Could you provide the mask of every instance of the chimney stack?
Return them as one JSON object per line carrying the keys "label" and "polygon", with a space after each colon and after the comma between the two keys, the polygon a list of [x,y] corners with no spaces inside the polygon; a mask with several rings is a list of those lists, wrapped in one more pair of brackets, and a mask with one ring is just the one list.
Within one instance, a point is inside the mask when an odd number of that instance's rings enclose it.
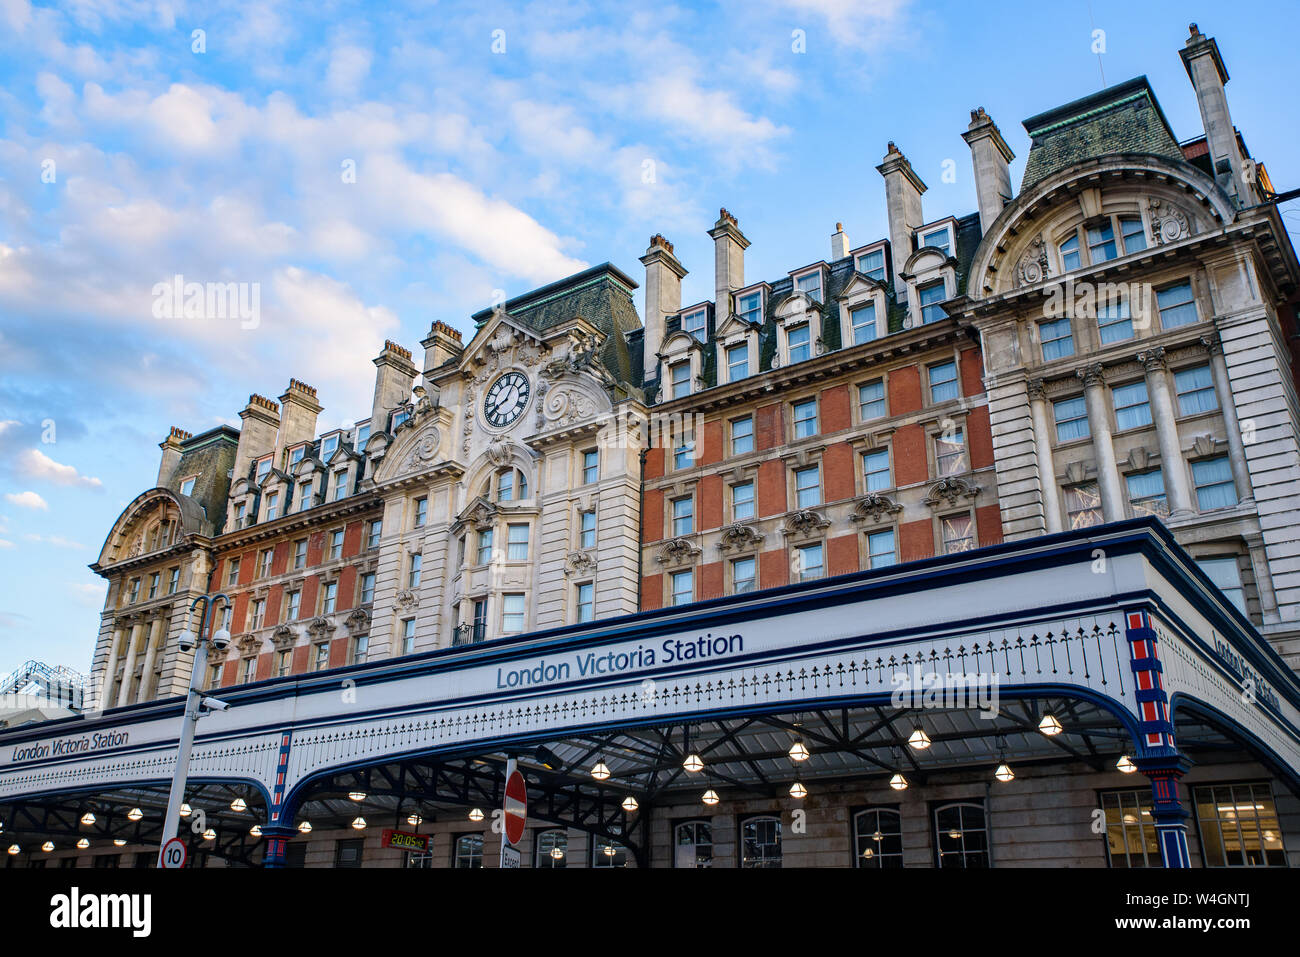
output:
{"label": "chimney stack", "polygon": [[681,311],[681,280],[687,273],[673,253],[673,245],[660,234],[654,234],[646,253],[640,260],[646,269],[645,302],[644,361],[644,381],[658,376],[658,362],[656,356],[665,333],[665,316]]}
{"label": "chimney stack", "polygon": [[417,371],[410,351],[387,339],[383,351],[373,361],[377,369],[371,416],[371,436],[388,429],[388,413],[407,401],[410,397]]}
{"label": "chimney stack", "polygon": [[426,388],[431,388],[431,375],[438,368],[459,356],[463,350],[461,334],[454,328],[440,321],[434,321],[428,336],[420,342],[425,351],[423,373]]}
{"label": "chimney stack", "polygon": [[291,378],[286,392],[280,397],[281,409],[281,425],[275,448],[274,467],[283,467],[285,449],[303,442],[310,442],[315,436],[317,416],[323,410],[316,400],[317,394],[314,388],[299,380]]}
{"label": "chimney stack", "polygon": [[277,403],[258,394],[251,394],[244,410],[239,413],[242,422],[233,471],[233,480],[247,477],[253,461],[274,450],[280,423],[280,408]]}
{"label": "chimney stack", "polygon": [[1189,36],[1180,53],[1197,98],[1215,179],[1241,207],[1255,202],[1253,186],[1247,184],[1244,171],[1244,161],[1238,146],[1236,131],[1230,116],[1224,87],[1229,78],[1215,40],[1200,33],[1196,23],[1189,24]]}
{"label": "chimney stack", "polygon": [[914,231],[924,223],[921,198],[927,187],[915,173],[907,159],[891,140],[888,144],[886,156],[877,169],[885,180],[887,211],[896,290],[900,295],[906,293],[906,281],[902,277],[902,267],[914,250],[913,243]]}
{"label": "chimney stack", "polygon": [[733,312],[732,293],[744,286],[744,251],[750,243],[740,230],[736,218],[722,207],[718,220],[709,232],[715,243],[715,322],[720,324]]}
{"label": "chimney stack", "polygon": [[1015,157],[998,129],[983,107],[971,111],[971,121],[967,131],[962,134],[971,151],[982,235],[987,232],[1004,207],[1013,197],[1008,163]]}
{"label": "chimney stack", "polygon": [[181,446],[184,441],[192,438],[192,434],[173,426],[168,436],[159,446],[163,453],[161,458],[160,467],[156,484],[157,487],[165,487],[174,477],[182,457]]}
{"label": "chimney stack", "polygon": [[849,239],[843,228],[842,223],[836,222],[836,229],[831,238],[831,253],[830,262],[833,263],[849,256],[850,244]]}

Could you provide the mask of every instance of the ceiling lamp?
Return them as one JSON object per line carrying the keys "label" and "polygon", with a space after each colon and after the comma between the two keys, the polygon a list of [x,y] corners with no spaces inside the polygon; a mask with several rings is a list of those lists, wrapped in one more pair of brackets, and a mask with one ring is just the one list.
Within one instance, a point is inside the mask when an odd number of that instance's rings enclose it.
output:
{"label": "ceiling lamp", "polygon": [[621,803],[622,808],[629,813],[635,812],[639,806],[637,799],[633,795],[628,795]]}
{"label": "ceiling lamp", "polygon": [[210,841],[215,840],[216,836],[215,829],[209,828],[203,832],[203,839],[206,841]]}
{"label": "ceiling lamp", "polygon": [[698,754],[692,753],[685,758],[683,764],[683,768],[689,773],[698,773],[704,769],[704,763]]}
{"label": "ceiling lamp", "polygon": [[874,856],[874,849],[871,847],[866,847],[863,851],[861,856],[865,859],[872,859]]}
{"label": "ceiling lamp", "polygon": [[603,781],[608,779],[611,773],[609,768],[602,760],[598,760],[591,770],[591,776],[598,781]]}
{"label": "ceiling lamp", "polygon": [[1121,755],[1116,763],[1116,767],[1121,773],[1130,774],[1135,772],[1137,768],[1128,755]]}
{"label": "ceiling lamp", "polygon": [[802,741],[796,741],[789,750],[788,754],[791,760],[797,762],[801,762],[807,760],[811,754]]}
{"label": "ceiling lamp", "polygon": [[96,822],[96,818],[94,814],[88,811],[80,819],[81,824],[85,826],[91,826]]}
{"label": "ceiling lamp", "polygon": [[351,827],[356,830],[363,830],[367,827],[366,822],[363,817],[359,816],[351,822]]}
{"label": "ceiling lamp", "polygon": [[615,856],[617,852],[614,846],[608,844],[603,847],[603,851],[604,855],[611,858]]}
{"label": "ceiling lamp", "polygon": [[16,844],[13,844],[8,847],[7,852],[10,856],[19,854],[21,850],[20,846]]}
{"label": "ceiling lamp", "polygon": [[127,812],[127,817],[129,821],[136,822],[142,819],[143,813],[139,807],[136,807]]}
{"label": "ceiling lamp", "polygon": [[262,830],[260,826],[255,824],[250,828],[249,832],[250,836],[256,837],[260,837],[262,834]]}
{"label": "ceiling lamp", "polygon": [[310,821],[304,820],[298,827],[299,832],[303,834],[308,834],[313,830]]}
{"label": "ceiling lamp", "polygon": [[559,860],[563,858],[565,853],[563,849],[557,846],[550,851],[550,856],[555,860]]}
{"label": "ceiling lamp", "polygon": [[76,846],[80,849],[84,849],[88,848],[90,843],[88,839],[83,837],[78,841]]}
{"label": "ceiling lamp", "polygon": [[237,813],[244,813],[247,809],[247,805],[245,801],[242,797],[238,797],[230,803],[231,810]]}
{"label": "ceiling lamp", "polygon": [[47,853],[53,851],[55,847],[54,843],[51,841],[46,841],[42,846],[42,850]]}
{"label": "ceiling lamp", "polygon": [[125,839],[117,838],[113,840],[114,845],[119,847],[123,846],[127,843]]}
{"label": "ceiling lamp", "polygon": [[188,803],[182,803],[179,811],[180,817],[188,817],[192,814],[192,809]]}
{"label": "ceiling lamp", "polygon": [[930,738],[923,728],[918,726],[909,737],[907,744],[915,750],[924,750],[930,747],[932,742]]}
{"label": "ceiling lamp", "polygon": [[807,796],[808,790],[801,782],[796,781],[791,786],[789,790],[790,795],[796,799],[801,799]]}
{"label": "ceiling lamp", "polygon": [[901,773],[895,772],[890,779],[889,784],[892,789],[900,791],[907,789],[909,783]]}
{"label": "ceiling lamp", "polygon": [[422,818],[419,814],[413,813],[407,817],[407,823],[412,826],[419,826],[422,822]]}
{"label": "ceiling lamp", "polygon": [[994,775],[997,780],[1004,783],[1010,782],[1015,776],[1014,772],[1004,760],[996,769]]}
{"label": "ceiling lamp", "polygon": [[954,828],[947,831],[947,836],[953,840],[960,840],[962,836],[962,832],[958,829]]}
{"label": "ceiling lamp", "polygon": [[719,797],[715,790],[709,789],[704,792],[702,799],[703,803],[710,806],[715,805],[719,802]]}
{"label": "ceiling lamp", "polygon": [[1043,734],[1050,737],[1060,734],[1064,730],[1062,725],[1058,719],[1053,715],[1049,713],[1043,716],[1038,726],[1038,730]]}
{"label": "ceiling lamp", "polygon": [[484,813],[480,808],[475,808],[470,811],[468,816],[470,820],[475,822],[482,821],[484,817]]}
{"label": "ceiling lamp", "polygon": [[366,793],[362,791],[351,791],[348,795],[349,799],[355,802],[360,802],[364,801],[366,797]]}

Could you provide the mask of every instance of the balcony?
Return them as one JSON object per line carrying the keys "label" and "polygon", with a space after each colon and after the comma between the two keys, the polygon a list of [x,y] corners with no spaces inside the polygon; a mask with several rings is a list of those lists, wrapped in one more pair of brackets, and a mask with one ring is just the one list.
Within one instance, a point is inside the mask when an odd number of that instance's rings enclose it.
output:
{"label": "balcony", "polygon": [[452,628],[452,647],[477,643],[485,640],[486,623],[482,621],[476,621],[472,623],[464,622]]}

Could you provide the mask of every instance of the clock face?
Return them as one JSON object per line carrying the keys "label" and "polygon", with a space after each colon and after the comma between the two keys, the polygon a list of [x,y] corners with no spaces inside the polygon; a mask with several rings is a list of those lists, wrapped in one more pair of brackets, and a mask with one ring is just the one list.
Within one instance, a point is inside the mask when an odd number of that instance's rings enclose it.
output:
{"label": "clock face", "polygon": [[516,371],[510,371],[498,378],[487,391],[484,400],[484,414],[488,424],[496,428],[504,428],[517,420],[527,406],[530,395],[530,385],[526,375]]}

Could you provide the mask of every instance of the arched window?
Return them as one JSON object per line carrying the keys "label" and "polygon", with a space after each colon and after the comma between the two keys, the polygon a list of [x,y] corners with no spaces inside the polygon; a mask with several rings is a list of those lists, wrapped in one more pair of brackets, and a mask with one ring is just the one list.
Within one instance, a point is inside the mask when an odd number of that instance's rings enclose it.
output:
{"label": "arched window", "polygon": [[683,868],[706,868],[713,866],[713,844],[711,826],[709,821],[689,821],[678,824],[674,830],[674,867]]}
{"label": "arched window", "polygon": [[934,834],[938,867],[959,868],[986,868],[990,866],[985,809],[981,803],[959,802],[937,806],[934,811]]}
{"label": "arched window", "polygon": [[458,868],[483,868],[483,848],[484,840],[482,834],[466,834],[459,837],[454,844],[453,867]]}
{"label": "arched window", "polygon": [[511,467],[499,470],[494,476],[496,491],[495,500],[502,503],[522,500],[528,497],[529,491],[527,478],[521,470]]}
{"label": "arched window", "polygon": [[782,866],[781,831],[781,823],[778,817],[771,816],[760,816],[747,819],[741,824],[741,847],[742,853],[741,868],[778,868]]}
{"label": "arched window", "polygon": [[903,866],[902,857],[901,816],[897,810],[889,808],[870,808],[857,813],[854,818],[854,838],[855,866],[870,868],[899,868]]}
{"label": "arched window", "polygon": [[537,832],[535,843],[534,860],[534,866],[538,868],[567,868],[568,847],[567,832],[561,829]]}

